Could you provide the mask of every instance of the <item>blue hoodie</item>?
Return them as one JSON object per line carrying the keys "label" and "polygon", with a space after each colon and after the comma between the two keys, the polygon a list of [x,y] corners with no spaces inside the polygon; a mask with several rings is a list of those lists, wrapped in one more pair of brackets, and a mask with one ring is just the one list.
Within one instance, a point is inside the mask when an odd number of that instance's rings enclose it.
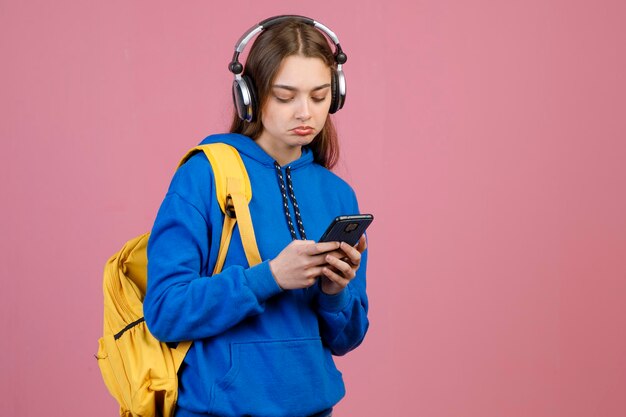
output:
{"label": "blue hoodie", "polygon": [[[336,369],[331,354],[343,355],[361,344],[368,327],[365,271],[368,251],[363,256],[357,275],[341,293],[332,296],[323,293],[318,284],[306,289],[283,291],[277,284],[269,268],[269,261],[292,241],[274,160],[250,138],[235,133],[208,136],[202,143],[224,142],[238,148],[250,178],[253,195],[249,206],[262,262],[252,268],[248,267],[237,226],[234,231],[222,273],[210,277],[217,258],[223,219],[215,194],[211,165],[202,153],[194,155],[175,174],[154,223],[148,246],[148,287],[144,302],[144,312],[147,325],[156,338],[164,342],[194,341],[179,373],[179,396],[176,417],[202,415],[287,417],[306,416],[334,406],[346,394],[341,373]],[[357,201],[352,188],[336,175],[313,161],[313,153],[304,147],[301,157],[281,169],[284,178],[288,168],[307,239],[318,240],[333,218],[339,215],[359,213]],[[289,199],[288,208],[296,225],[293,204]]]}

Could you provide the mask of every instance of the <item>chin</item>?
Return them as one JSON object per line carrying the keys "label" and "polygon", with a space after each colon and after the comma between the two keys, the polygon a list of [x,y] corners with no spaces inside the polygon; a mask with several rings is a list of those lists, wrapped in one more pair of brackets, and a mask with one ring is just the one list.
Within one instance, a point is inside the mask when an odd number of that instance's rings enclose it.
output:
{"label": "chin", "polygon": [[290,142],[294,144],[294,146],[306,146],[310,144],[314,139],[317,134],[311,134],[313,135],[301,136],[296,136],[291,138]]}
{"label": "chin", "polygon": [[299,140],[299,145],[302,146],[306,146],[310,145],[313,141],[315,137],[315,135],[311,136],[313,137],[306,137]]}

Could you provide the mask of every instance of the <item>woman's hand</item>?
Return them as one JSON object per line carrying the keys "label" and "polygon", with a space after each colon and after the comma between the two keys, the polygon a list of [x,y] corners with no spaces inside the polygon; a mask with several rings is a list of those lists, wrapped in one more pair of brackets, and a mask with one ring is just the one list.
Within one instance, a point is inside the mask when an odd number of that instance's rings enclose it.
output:
{"label": "woman's hand", "polygon": [[353,247],[342,241],[338,250],[325,255],[325,260],[328,265],[322,268],[321,288],[323,292],[330,295],[334,295],[342,291],[355,276],[360,265],[361,255],[367,247],[366,239],[363,234],[355,247]]}
{"label": "woman's hand", "polygon": [[328,252],[337,251],[340,247],[339,242],[328,242],[316,243],[310,240],[295,240],[283,249],[278,256],[269,262],[270,269],[278,285],[284,290],[290,290],[310,287],[322,273],[324,268],[329,266],[326,257]]}

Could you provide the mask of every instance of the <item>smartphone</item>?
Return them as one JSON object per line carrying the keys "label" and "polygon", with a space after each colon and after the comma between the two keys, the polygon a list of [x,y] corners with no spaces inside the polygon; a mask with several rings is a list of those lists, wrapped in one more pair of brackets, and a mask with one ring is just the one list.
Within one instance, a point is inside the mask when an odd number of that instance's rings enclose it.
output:
{"label": "smartphone", "polygon": [[318,242],[342,241],[347,243],[352,246],[356,245],[367,228],[373,220],[373,215],[369,214],[359,214],[355,215],[345,215],[336,217],[331,223]]}

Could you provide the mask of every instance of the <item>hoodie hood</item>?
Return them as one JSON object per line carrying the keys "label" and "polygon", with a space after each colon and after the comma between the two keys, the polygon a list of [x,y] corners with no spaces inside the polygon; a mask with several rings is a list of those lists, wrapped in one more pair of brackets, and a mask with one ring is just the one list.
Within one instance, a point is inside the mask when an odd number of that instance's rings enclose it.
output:
{"label": "hoodie hood", "polygon": [[[241,153],[267,167],[274,169],[276,160],[268,154],[252,139],[244,135],[233,133],[225,133],[207,136],[200,144],[202,145],[212,143],[225,143],[234,147]],[[291,163],[287,164],[292,170],[313,163],[314,160],[313,153],[308,147],[303,147],[301,157]]]}
{"label": "hoodie hood", "polygon": [[[301,157],[282,167],[253,140],[246,136],[239,134],[227,133],[208,136],[202,141],[201,145],[212,143],[224,143],[232,146],[237,149],[240,153],[268,168],[275,170],[279,189],[281,193],[284,215],[288,225],[292,239],[295,240],[299,238],[296,232],[296,225],[301,239],[306,239],[306,234],[295,192],[291,175],[291,172],[300,168],[313,164],[313,153],[309,148],[303,147]],[[293,217],[290,209],[290,202],[293,213]]]}

